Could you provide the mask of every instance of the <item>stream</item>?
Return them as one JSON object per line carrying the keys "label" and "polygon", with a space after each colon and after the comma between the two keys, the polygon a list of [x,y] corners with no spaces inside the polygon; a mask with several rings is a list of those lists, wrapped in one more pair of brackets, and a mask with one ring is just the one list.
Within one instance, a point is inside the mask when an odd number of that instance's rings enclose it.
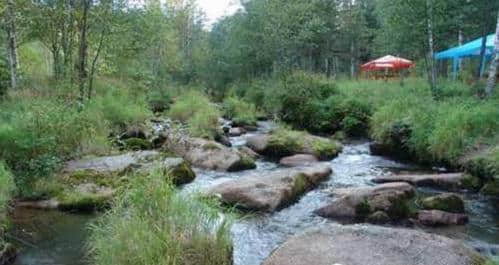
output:
{"label": "stream", "polygon": [[[330,196],[332,188],[357,187],[372,185],[371,179],[377,176],[403,172],[426,172],[431,171],[409,163],[402,163],[383,157],[371,155],[369,149],[369,142],[365,140],[357,140],[344,145],[344,150],[338,157],[329,162],[333,170],[332,176],[313,190],[307,193],[291,206],[271,214],[258,215],[254,214],[236,221],[232,228],[232,235],[234,243],[234,265],[260,265],[267,256],[290,236],[322,223],[333,221],[314,215],[313,211],[325,205],[334,198]],[[86,215],[62,213],[56,211],[50,212],[22,209],[15,209],[12,220],[13,228],[12,235],[22,248],[14,265],[85,265],[84,245],[87,235],[87,226],[97,215]],[[466,226],[443,228],[423,228],[429,231],[462,240],[486,256],[499,256],[499,201],[487,198],[478,194],[463,194],[470,221]],[[272,171],[279,167],[276,163],[261,159],[254,170],[232,173],[196,169],[197,176],[194,182],[183,187],[181,192],[188,193],[198,191],[225,180],[237,178],[249,173]],[[235,146],[245,145],[247,138],[254,134],[265,133],[272,129],[273,125],[268,122],[260,122],[259,131],[232,138],[231,142]],[[418,193],[430,195],[439,192],[436,190],[418,188]]]}

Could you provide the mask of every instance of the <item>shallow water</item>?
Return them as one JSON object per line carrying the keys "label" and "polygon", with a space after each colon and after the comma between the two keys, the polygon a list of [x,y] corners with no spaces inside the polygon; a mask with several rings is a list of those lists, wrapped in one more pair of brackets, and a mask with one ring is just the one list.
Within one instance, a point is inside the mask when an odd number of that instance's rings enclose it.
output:
{"label": "shallow water", "polygon": [[[234,265],[259,265],[276,248],[290,236],[322,223],[333,221],[313,215],[313,211],[325,205],[333,199],[330,195],[332,189],[343,187],[358,187],[372,185],[371,179],[378,176],[400,172],[425,172],[429,170],[406,163],[401,163],[382,157],[370,155],[368,141],[359,141],[346,144],[342,153],[336,158],[329,162],[333,170],[333,174],[315,189],[307,193],[294,204],[275,213],[262,215],[252,215],[236,222],[231,230],[234,243]],[[16,265],[85,265],[84,242],[87,235],[85,227],[95,217],[91,215],[78,215],[55,212],[46,212],[23,210],[17,210],[17,216],[13,219],[15,235],[30,244],[21,251]],[[499,255],[499,203],[477,194],[464,194],[467,211],[470,216],[470,222],[467,226],[433,229],[423,228],[432,232],[463,240],[486,255]],[[197,177],[194,182],[183,187],[183,192],[188,193],[200,190],[220,182],[237,178],[250,173],[264,173],[279,168],[276,163],[262,160],[257,162],[257,169],[234,173],[227,173],[196,169]],[[234,146],[244,145],[248,136],[267,132],[273,125],[267,122],[261,122],[259,131],[231,139]],[[428,195],[438,192],[431,189],[419,189],[420,192]]]}

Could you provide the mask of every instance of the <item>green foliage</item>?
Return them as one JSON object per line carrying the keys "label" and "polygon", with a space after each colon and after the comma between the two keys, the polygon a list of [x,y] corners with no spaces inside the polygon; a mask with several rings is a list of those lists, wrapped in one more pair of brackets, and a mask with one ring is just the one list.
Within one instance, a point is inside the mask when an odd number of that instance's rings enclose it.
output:
{"label": "green foliage", "polygon": [[223,105],[224,116],[229,119],[232,119],[234,123],[239,126],[250,125],[256,125],[258,114],[256,107],[251,103],[249,103],[236,97],[229,97],[224,100]]}
{"label": "green foliage", "polygon": [[7,209],[7,205],[11,198],[13,194],[15,187],[12,174],[8,169],[3,162],[0,161],[0,247],[3,239],[3,232],[6,220]]}
{"label": "green foliage", "polygon": [[89,242],[89,250],[94,264],[139,265],[157,264],[162,265],[187,265],[194,264],[217,265],[227,265],[232,264],[232,244],[230,238],[230,222],[227,215],[222,219],[217,209],[207,201],[179,194],[169,182],[164,180],[163,175],[156,172],[142,178],[132,178],[129,191],[120,196],[116,201],[113,208],[106,213],[98,222],[91,226],[91,236]]}
{"label": "green foliage", "polygon": [[210,101],[207,96],[206,96],[200,92],[192,90],[182,95],[176,99],[174,104],[171,107],[167,115],[172,118],[178,120],[188,125],[190,134],[195,137],[201,137],[211,139],[213,139],[218,130],[218,118],[220,117],[220,113],[216,106],[212,103]]}

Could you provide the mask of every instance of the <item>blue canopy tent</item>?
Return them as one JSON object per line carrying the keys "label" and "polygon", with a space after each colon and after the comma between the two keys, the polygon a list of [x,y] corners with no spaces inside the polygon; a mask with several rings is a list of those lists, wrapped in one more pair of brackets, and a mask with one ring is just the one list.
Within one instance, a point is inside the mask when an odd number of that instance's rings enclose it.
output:
{"label": "blue canopy tent", "polygon": [[[453,59],[453,75],[455,79],[458,70],[459,60],[462,58],[477,56],[480,56],[480,53],[482,42],[483,37],[477,39],[457,47],[452,48],[438,53],[435,55],[435,59],[439,60],[448,59]],[[487,36],[486,45],[486,49],[485,54],[486,58],[490,57],[493,53],[494,49],[494,38],[496,37],[492,34]]]}

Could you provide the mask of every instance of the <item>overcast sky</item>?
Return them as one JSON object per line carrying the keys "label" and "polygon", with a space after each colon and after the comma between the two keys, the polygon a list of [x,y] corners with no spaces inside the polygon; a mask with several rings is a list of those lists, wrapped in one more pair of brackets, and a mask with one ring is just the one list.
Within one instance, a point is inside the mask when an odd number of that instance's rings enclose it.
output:
{"label": "overcast sky", "polygon": [[238,0],[198,0],[199,6],[203,9],[206,14],[207,18],[207,26],[209,27],[219,18],[225,15],[231,15],[237,11],[240,5]]}

